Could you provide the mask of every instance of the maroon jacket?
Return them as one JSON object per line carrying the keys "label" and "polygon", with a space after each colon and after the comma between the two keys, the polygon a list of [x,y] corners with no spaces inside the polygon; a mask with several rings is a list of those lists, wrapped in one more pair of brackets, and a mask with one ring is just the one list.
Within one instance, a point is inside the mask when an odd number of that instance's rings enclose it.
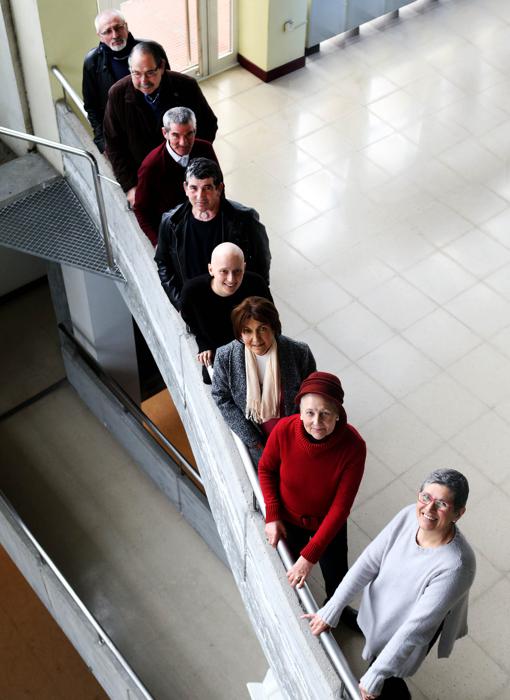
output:
{"label": "maroon jacket", "polygon": [[146,155],[163,141],[161,116],[169,109],[178,106],[186,106],[195,112],[197,123],[197,137],[213,142],[217,129],[217,119],[207,102],[195,79],[177,72],[166,70],[161,81],[157,115],[147,106],[143,94],[134,87],[130,75],[123,78],[113,85],[109,91],[104,120],[105,151],[117,179],[125,192],[137,185],[137,171]]}
{"label": "maroon jacket", "polygon": [[[174,208],[186,199],[183,185],[185,169],[179,164],[173,160],[166,147],[167,142],[164,143],[152,150],[144,159],[138,171],[138,182],[136,190],[134,212],[140,226],[153,244],[157,245],[159,227],[163,213]],[[190,160],[199,157],[206,157],[218,163],[213,147],[209,142],[196,138],[190,153]]]}

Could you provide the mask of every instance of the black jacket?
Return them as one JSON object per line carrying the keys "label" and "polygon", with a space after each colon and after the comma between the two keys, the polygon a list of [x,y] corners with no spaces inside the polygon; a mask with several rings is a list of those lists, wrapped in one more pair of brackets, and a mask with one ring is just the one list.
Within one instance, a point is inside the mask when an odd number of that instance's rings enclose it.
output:
{"label": "black jacket", "polygon": [[[108,53],[104,43],[100,42],[98,46],[89,51],[85,56],[83,68],[82,93],[84,101],[84,107],[87,113],[89,121],[94,131],[94,140],[100,152],[104,152],[103,121],[109,90],[116,80],[111,69]],[[129,33],[126,47],[130,50],[141,40],[136,39]]]}
{"label": "black jacket", "polygon": [[[188,277],[185,266],[185,256],[187,223],[191,214],[191,204],[187,201],[163,215],[159,231],[157,247],[155,257],[161,282],[172,304],[179,310],[182,304],[181,290]],[[221,217],[222,233],[222,242],[231,242],[237,244],[244,252],[247,270],[258,273],[269,286],[269,271],[271,258],[267,234],[264,226],[260,223],[258,213],[253,209],[233,201],[223,198],[218,216]]]}

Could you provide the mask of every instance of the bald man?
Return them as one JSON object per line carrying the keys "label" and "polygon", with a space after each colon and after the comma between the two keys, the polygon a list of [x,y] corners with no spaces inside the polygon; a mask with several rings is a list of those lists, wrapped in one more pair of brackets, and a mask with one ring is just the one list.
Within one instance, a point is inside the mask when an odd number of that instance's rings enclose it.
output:
{"label": "bald man", "polygon": [[183,287],[181,315],[196,338],[199,351],[197,357],[198,361],[205,366],[212,365],[216,348],[228,343],[234,339],[230,317],[232,310],[248,296],[260,296],[272,301],[272,297],[265,281],[259,274],[245,271],[246,265],[242,249],[234,243],[225,242],[218,245],[213,250],[208,268],[209,273],[188,280]]}

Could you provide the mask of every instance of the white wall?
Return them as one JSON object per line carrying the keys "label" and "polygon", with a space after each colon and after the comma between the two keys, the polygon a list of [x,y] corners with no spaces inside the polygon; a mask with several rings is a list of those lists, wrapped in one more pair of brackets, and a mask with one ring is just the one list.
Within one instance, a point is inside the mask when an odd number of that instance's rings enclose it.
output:
{"label": "white wall", "polygon": [[[11,6],[23,72],[27,93],[34,133],[39,136],[55,141],[59,141],[59,137],[49,78],[37,4],[36,0],[16,0]],[[60,154],[56,151],[48,149],[40,149],[43,154],[58,171],[62,172],[62,162]]]}
{"label": "white wall", "polygon": [[[2,7],[0,5],[0,83],[3,87],[0,91],[0,124],[13,130],[24,131],[25,125],[22,106],[18,91],[16,76],[10,49],[6,23]],[[23,142],[11,139],[8,145],[16,154],[21,155],[27,152],[28,145]]]}

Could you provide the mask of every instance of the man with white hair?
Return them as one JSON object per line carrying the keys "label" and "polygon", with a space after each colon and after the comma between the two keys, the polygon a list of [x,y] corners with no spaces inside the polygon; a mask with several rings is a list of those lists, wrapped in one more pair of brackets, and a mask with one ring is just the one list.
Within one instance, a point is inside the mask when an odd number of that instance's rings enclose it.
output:
{"label": "man with white hair", "polygon": [[215,349],[232,341],[234,336],[231,320],[231,311],[248,296],[260,296],[272,301],[272,296],[266,283],[261,276],[253,272],[245,271],[246,265],[242,249],[234,243],[225,242],[216,246],[212,252],[207,274],[201,275],[188,280],[183,287],[181,314],[196,339],[199,352],[196,359],[205,367],[213,364]]}
{"label": "man with white hair", "polygon": [[96,32],[99,37],[99,45],[88,52],[84,60],[82,90],[84,105],[90,123],[94,132],[94,140],[100,152],[104,152],[103,120],[110,87],[116,82],[129,74],[128,57],[132,49],[140,40],[134,38],[128,30],[128,26],[124,15],[117,10],[109,9],[98,14],[95,19]]}
{"label": "man with white hair", "polygon": [[163,213],[172,209],[185,200],[186,196],[184,188],[185,170],[190,160],[199,157],[205,157],[218,163],[214,149],[208,141],[196,138],[196,118],[194,112],[186,107],[180,106],[169,109],[163,116],[162,133],[165,141],[150,152],[143,161],[138,171],[138,181],[136,189],[134,212],[141,228],[156,247],[158,239],[158,231]]}

